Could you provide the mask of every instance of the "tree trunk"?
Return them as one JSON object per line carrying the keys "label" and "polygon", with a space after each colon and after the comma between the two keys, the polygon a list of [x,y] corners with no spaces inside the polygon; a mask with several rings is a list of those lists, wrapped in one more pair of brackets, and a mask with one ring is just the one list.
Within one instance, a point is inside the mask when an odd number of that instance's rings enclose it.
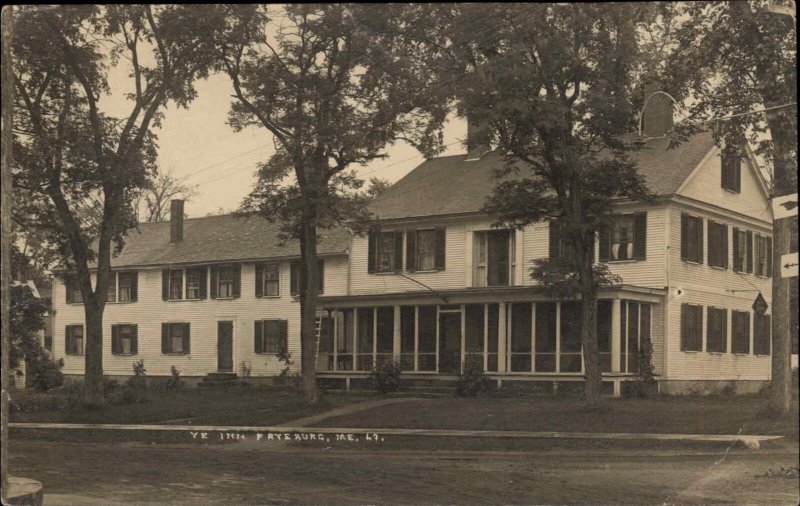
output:
{"label": "tree trunk", "polygon": [[594,249],[592,241],[592,248],[585,251],[581,268],[581,295],[582,299],[581,330],[581,340],[584,359],[585,379],[585,399],[587,407],[591,409],[597,409],[600,405],[601,372],[599,365],[599,351],[596,328],[597,314],[597,294],[593,274]]}
{"label": "tree trunk", "polygon": [[313,404],[319,402],[319,392],[316,381],[317,339],[316,330],[316,323],[317,301],[319,293],[319,284],[316,227],[316,221],[312,213],[304,209],[301,227],[301,258],[300,281],[301,315],[301,368],[303,393],[306,401]]}
{"label": "tree trunk", "polygon": [[85,348],[84,403],[86,407],[101,407],[104,401],[103,382],[103,328],[102,324],[104,308],[104,304],[97,304],[86,301],[84,305],[86,326],[85,341]]}

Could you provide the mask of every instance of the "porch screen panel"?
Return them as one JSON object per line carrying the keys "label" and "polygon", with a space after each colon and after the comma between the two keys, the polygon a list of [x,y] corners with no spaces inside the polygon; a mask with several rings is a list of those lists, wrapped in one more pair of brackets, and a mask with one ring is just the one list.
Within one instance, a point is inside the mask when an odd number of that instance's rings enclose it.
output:
{"label": "porch screen panel", "polygon": [[480,363],[483,364],[484,348],[484,305],[479,304],[465,306],[465,356],[474,355],[480,358]]}
{"label": "porch screen panel", "polygon": [[437,306],[419,306],[418,311],[418,338],[419,342],[418,363],[418,371],[436,371],[436,347],[437,325]]}
{"label": "porch screen panel", "polygon": [[644,348],[646,342],[650,349],[650,360],[652,365],[652,354],[651,323],[651,316],[652,308],[651,304],[642,303],[640,306],[640,342],[639,349],[641,352]]}
{"label": "porch screen panel", "polygon": [[416,326],[415,311],[415,307],[411,306],[402,306],[401,311],[401,367],[403,371],[415,371],[415,355],[416,351],[415,342],[415,332]]}
{"label": "porch screen panel", "polygon": [[374,308],[359,308],[357,311],[357,324],[356,369],[362,371],[370,371],[373,367],[373,353],[374,349],[373,345],[374,329]]}
{"label": "porch screen panel", "polygon": [[597,333],[599,357],[599,363],[601,372],[611,372],[611,355],[612,301],[608,300],[598,300],[597,307]]}
{"label": "porch screen panel", "polygon": [[531,330],[532,308],[530,303],[516,303],[512,305],[511,342],[511,347],[510,370],[513,372],[530,372],[532,363],[531,360]]}
{"label": "porch screen panel", "polygon": [[556,368],[556,303],[552,302],[544,302],[540,303],[536,303],[535,368],[535,372],[555,372]]}
{"label": "porch screen panel", "polygon": [[336,312],[337,325],[336,326],[336,352],[337,350],[336,370],[345,371],[353,370],[354,362],[353,358],[354,342],[354,313],[352,309],[346,309]]}
{"label": "porch screen panel", "polygon": [[377,310],[377,351],[376,364],[379,365],[384,362],[393,362],[394,319],[394,307],[379,307]]}
{"label": "porch screen panel", "polygon": [[320,319],[320,323],[317,358],[317,370],[322,370],[329,371],[334,370],[334,360],[333,356],[334,344],[334,320],[333,316],[329,316],[326,311]]}
{"label": "porch screen panel", "polygon": [[496,372],[498,369],[498,349],[499,327],[499,304],[489,304],[487,310],[488,329],[487,336],[487,371]]}
{"label": "porch screen panel", "polygon": [[582,368],[581,355],[581,313],[582,303],[574,301],[570,301],[561,303],[560,324],[560,372],[581,372]]}
{"label": "porch screen panel", "polygon": [[627,368],[626,372],[631,373],[638,373],[639,330],[639,303],[627,301],[628,310],[627,327],[628,327],[627,336],[626,362]]}

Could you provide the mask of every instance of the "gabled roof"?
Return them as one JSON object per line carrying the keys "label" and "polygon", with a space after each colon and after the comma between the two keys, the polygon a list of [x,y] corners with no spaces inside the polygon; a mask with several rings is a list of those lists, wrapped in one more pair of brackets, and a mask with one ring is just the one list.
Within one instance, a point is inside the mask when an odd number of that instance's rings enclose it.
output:
{"label": "gabled roof", "polygon": [[[128,232],[122,252],[111,259],[112,267],[155,266],[178,264],[209,263],[229,261],[300,257],[299,242],[291,240],[282,244],[278,237],[280,225],[259,217],[240,218],[229,214],[223,215],[185,219],[183,240],[176,244],[170,244],[170,222],[143,223]],[[345,227],[319,231],[318,253],[322,255],[346,254],[350,241],[350,233]]]}
{"label": "gabled roof", "polygon": [[[383,220],[479,213],[496,182],[493,172],[506,164],[499,151],[492,151],[476,161],[466,161],[467,155],[446,156],[426,160],[379,196],[369,208],[379,220]],[[670,140],[665,137],[648,139],[640,149],[628,152],[628,156],[637,164],[639,173],[643,175],[651,192],[657,195],[673,195],[714,145],[712,134],[706,131],[697,134],[673,149],[668,149]],[[623,142],[630,143],[636,139],[636,133],[623,136]]]}

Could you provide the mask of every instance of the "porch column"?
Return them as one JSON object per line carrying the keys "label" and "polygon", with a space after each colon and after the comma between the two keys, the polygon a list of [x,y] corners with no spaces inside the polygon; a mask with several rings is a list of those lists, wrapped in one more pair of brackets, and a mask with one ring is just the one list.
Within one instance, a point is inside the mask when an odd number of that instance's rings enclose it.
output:
{"label": "porch column", "polygon": [[499,303],[498,328],[498,372],[506,372],[506,359],[507,337],[507,303]]}
{"label": "porch column", "polygon": [[401,310],[400,306],[394,306],[394,310],[393,315],[394,315],[393,328],[393,362],[399,362],[401,358]]}
{"label": "porch column", "polygon": [[621,299],[613,299],[612,302],[611,337],[611,371],[615,373],[621,372],[620,354],[621,350]]}

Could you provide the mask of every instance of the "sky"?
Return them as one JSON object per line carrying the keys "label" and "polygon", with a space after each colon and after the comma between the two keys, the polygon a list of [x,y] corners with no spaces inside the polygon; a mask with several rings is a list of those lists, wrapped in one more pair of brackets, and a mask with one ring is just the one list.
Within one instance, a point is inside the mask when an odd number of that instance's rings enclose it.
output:
{"label": "sky", "polygon": [[[197,97],[185,110],[170,104],[164,109],[164,119],[160,128],[154,131],[158,138],[158,155],[159,171],[167,170],[188,184],[197,185],[197,196],[186,203],[186,215],[195,217],[234,211],[255,184],[257,163],[267,160],[274,151],[272,135],[262,128],[249,128],[237,133],[227,124],[227,116],[232,102],[233,89],[227,75],[217,74],[196,83]],[[404,142],[400,141],[384,150],[389,156],[365,166],[351,166],[366,180],[376,176],[394,183],[424,160],[417,150]],[[124,58],[120,64],[109,71],[110,94],[102,98],[99,104],[104,113],[127,118],[133,103],[124,97],[132,88]],[[459,141],[466,136],[466,122],[454,117],[446,124],[444,142],[448,146],[442,156],[463,153],[465,148]]]}

